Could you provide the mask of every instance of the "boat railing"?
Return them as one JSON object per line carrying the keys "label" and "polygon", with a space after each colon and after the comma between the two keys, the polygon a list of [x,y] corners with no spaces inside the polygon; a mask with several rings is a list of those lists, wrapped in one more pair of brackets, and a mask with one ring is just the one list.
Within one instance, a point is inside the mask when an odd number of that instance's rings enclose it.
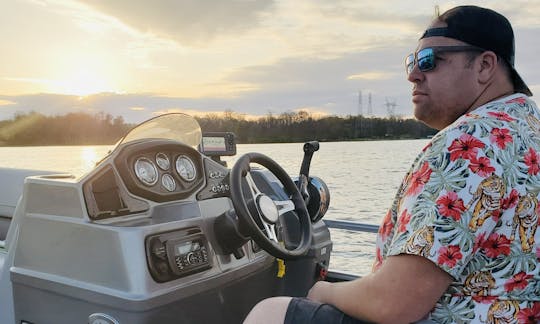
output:
{"label": "boat railing", "polygon": [[325,219],[324,222],[329,228],[342,229],[346,230],[362,232],[377,233],[379,228],[379,226],[371,224],[362,223],[350,221],[338,220],[333,220]]}
{"label": "boat railing", "polygon": [[[352,221],[336,220],[325,219],[324,222],[328,228],[347,230],[356,232],[377,233],[379,228],[379,226],[372,224],[361,223]],[[329,270],[327,280],[331,282],[350,281],[355,279],[359,277],[359,275],[355,273],[350,273],[345,271],[339,270]]]}

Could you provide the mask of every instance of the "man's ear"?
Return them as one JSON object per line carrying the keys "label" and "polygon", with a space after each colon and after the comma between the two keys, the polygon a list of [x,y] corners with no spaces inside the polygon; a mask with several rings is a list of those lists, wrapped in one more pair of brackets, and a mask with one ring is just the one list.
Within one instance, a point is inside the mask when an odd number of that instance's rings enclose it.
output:
{"label": "man's ear", "polygon": [[489,82],[493,77],[497,68],[498,64],[498,57],[494,52],[490,51],[485,51],[477,57],[478,69],[478,78],[479,82],[483,84]]}

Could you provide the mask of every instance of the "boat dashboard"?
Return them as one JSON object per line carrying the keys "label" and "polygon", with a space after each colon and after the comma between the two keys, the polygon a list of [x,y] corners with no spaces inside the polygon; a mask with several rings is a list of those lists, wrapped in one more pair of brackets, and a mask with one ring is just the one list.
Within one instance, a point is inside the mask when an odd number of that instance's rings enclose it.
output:
{"label": "boat dashboard", "polygon": [[[218,241],[214,223],[217,218],[233,208],[230,200],[229,169],[225,166],[195,149],[182,143],[160,139],[129,143],[100,163],[94,171],[82,180],[84,199],[90,222],[116,227],[133,228],[145,228],[144,246],[148,268],[154,280],[159,283],[167,282],[212,268],[225,269],[236,266],[240,263],[223,250]],[[241,247],[244,263],[258,255],[262,258],[268,255],[250,241]],[[261,188],[269,188],[267,183],[269,176],[254,176]],[[272,190],[281,190],[274,183]]]}
{"label": "boat dashboard", "polygon": [[[329,191],[323,181],[313,176],[306,188],[311,194],[308,207],[290,176],[269,158],[257,153],[243,154],[231,169],[219,161],[219,156],[236,154],[236,149],[228,132],[206,141],[190,130],[199,127],[183,118],[149,122],[152,127],[138,126],[140,138],[129,136],[89,172],[79,178],[57,175],[32,176],[25,179],[23,194],[14,213],[5,244],[13,260],[10,273],[14,294],[15,320],[37,322],[44,318],[56,323],[60,318],[69,322],[81,322],[78,314],[56,314],[45,307],[40,310],[33,309],[32,305],[46,303],[48,307],[68,309],[102,310],[130,322],[135,315],[146,323],[239,321],[259,299],[279,295],[305,295],[321,272],[328,267],[332,244],[328,229],[321,220],[329,205]],[[173,128],[182,128],[182,139],[141,136]],[[207,307],[213,308],[216,312],[204,312]],[[287,261],[287,276],[283,260]]]}

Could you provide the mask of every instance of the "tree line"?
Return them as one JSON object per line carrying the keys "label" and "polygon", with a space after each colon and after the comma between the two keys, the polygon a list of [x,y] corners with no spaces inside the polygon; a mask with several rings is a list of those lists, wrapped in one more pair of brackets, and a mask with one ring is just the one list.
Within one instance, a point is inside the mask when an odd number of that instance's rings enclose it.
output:
{"label": "tree line", "polygon": [[434,135],[437,131],[414,119],[405,119],[396,117],[384,118],[369,118],[361,115],[341,117],[337,116],[329,116],[317,118],[306,111],[302,110],[296,112],[287,112],[275,116],[270,113],[265,116],[255,120],[249,120],[243,115],[227,110],[224,115],[210,114],[197,119],[203,131],[234,131],[238,143],[268,143],[301,142],[310,140],[329,141],[349,141],[369,139],[405,139],[424,138]]}
{"label": "tree line", "polygon": [[[361,115],[341,117],[337,116],[315,117],[307,111],[302,110],[297,112],[288,112],[277,115],[269,113],[265,116],[257,119],[249,119],[244,115],[229,110],[222,114],[209,114],[196,118],[201,126],[202,131],[225,131],[234,132],[238,143],[263,143],[300,142],[309,140],[330,141],[345,141],[369,139],[401,139],[424,138],[433,135],[436,131],[413,119],[404,119],[395,117],[385,118],[368,118]],[[0,145],[7,146],[46,145],[112,145],[136,125],[126,123],[122,117],[114,117],[109,114],[99,113],[92,115],[84,113],[71,113],[60,116],[46,116],[35,112],[25,114],[17,114],[13,119],[0,121]]]}
{"label": "tree line", "polygon": [[133,125],[126,124],[122,117],[114,117],[109,114],[101,113],[93,115],[82,113],[71,113],[61,116],[46,116],[35,112],[25,114],[18,114],[11,120],[0,121],[0,145],[9,146],[44,145],[88,145],[113,144],[124,135]]}

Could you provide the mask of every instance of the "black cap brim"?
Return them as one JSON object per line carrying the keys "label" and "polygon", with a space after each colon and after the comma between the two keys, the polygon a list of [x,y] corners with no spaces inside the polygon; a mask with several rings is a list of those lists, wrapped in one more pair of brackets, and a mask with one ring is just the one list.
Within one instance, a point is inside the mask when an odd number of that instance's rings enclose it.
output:
{"label": "black cap brim", "polygon": [[532,92],[531,91],[528,87],[515,69],[511,67],[512,79],[514,86],[514,91],[525,94],[528,96],[533,96]]}

